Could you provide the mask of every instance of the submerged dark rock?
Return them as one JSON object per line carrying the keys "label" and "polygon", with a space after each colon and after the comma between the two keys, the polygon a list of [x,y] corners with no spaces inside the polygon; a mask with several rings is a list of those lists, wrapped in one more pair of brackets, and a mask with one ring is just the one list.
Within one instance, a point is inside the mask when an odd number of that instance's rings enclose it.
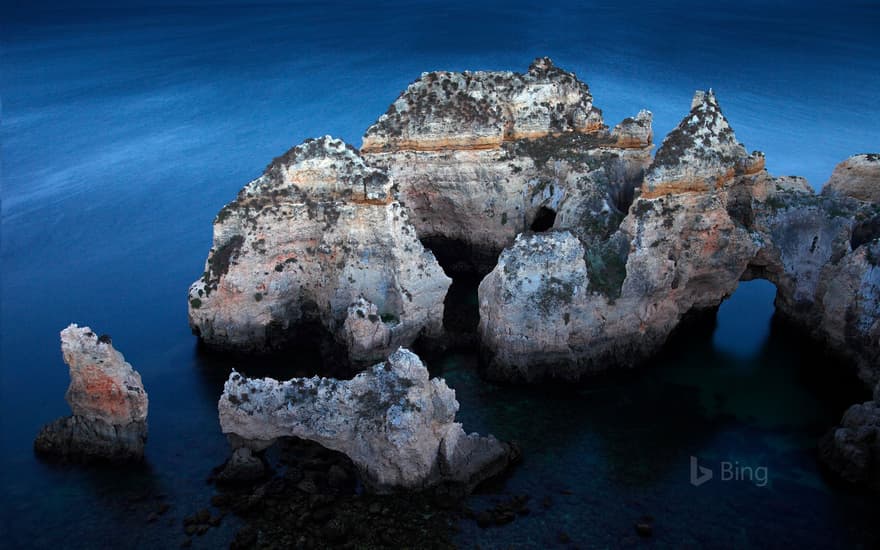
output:
{"label": "submerged dark rock", "polygon": [[840,425],[829,431],[821,441],[819,446],[820,458],[829,469],[842,479],[851,484],[868,487],[876,491],[880,491],[880,400],[880,385],[877,386],[873,400],[851,406],[844,414]]}

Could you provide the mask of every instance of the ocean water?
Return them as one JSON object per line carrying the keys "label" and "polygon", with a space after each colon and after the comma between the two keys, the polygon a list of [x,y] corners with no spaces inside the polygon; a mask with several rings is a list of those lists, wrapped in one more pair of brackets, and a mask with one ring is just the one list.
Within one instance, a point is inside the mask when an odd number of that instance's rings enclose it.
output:
{"label": "ocean water", "polygon": [[[225,361],[199,353],[186,321],[186,288],[201,274],[215,213],[272,159],[307,137],[332,134],[359,146],[362,133],[422,70],[525,69],[534,57],[546,55],[587,82],[609,125],[646,107],[654,113],[657,142],[687,113],[693,89],[713,87],[728,118],[747,148],[764,150],[771,173],[806,176],[817,189],[841,159],[879,148],[880,6],[871,2],[627,2],[532,3],[512,1],[483,3],[429,2],[236,4],[225,2],[84,3],[9,2],[0,7],[0,153],[2,157],[2,219],[0,242],[0,539],[11,547],[176,547],[183,539],[179,520],[206,504],[212,491],[204,478],[229,452],[217,422],[216,403],[229,367],[253,373],[270,368],[255,361]],[[873,547],[879,538],[870,513],[878,500],[846,491],[821,475],[815,461],[815,442],[850,403],[863,398],[846,366],[813,350],[772,316],[773,285],[754,280],[721,306],[715,327],[705,323],[680,334],[662,357],[639,371],[566,388],[497,386],[479,381],[472,355],[431,357],[431,368],[457,389],[466,428],[521,441],[525,460],[507,479],[472,499],[476,509],[505,494],[530,493],[533,513],[505,527],[482,530],[465,521],[458,537],[464,547],[563,546],[615,547],[648,544],[659,547]],[[69,412],[63,397],[69,379],[59,351],[58,332],[72,321],[112,335],[115,344],[141,373],[151,400],[147,460],[143,467],[110,470],[53,465],[35,459],[30,446],[39,426]],[[769,469],[768,485],[718,479],[696,488],[687,481],[691,455],[720,474],[721,462]],[[194,541],[195,548],[227,545],[235,520]],[[655,535],[648,543],[635,538],[633,525],[643,514],[654,517]],[[146,523],[159,498],[173,506],[157,523]],[[316,364],[292,358],[288,372],[314,372]]]}

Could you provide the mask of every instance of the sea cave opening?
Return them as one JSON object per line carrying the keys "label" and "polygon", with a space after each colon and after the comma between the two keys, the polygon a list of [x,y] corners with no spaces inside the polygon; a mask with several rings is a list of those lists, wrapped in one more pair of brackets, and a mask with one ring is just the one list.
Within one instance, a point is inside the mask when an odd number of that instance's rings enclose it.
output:
{"label": "sea cave opening", "polygon": [[534,219],[530,225],[530,229],[535,232],[545,232],[549,230],[554,226],[556,219],[556,211],[543,205],[536,214]]}
{"label": "sea cave opening", "polygon": [[854,250],[860,246],[869,242],[870,242],[880,236],[880,216],[875,216],[867,220],[856,224],[853,229],[851,239],[851,249]]}
{"label": "sea cave opening", "polygon": [[479,321],[478,287],[483,278],[492,270],[497,263],[500,250],[477,246],[458,239],[451,239],[443,237],[429,237],[422,239],[422,244],[434,254],[444,271],[452,280],[444,302],[444,316],[443,323],[447,347],[468,347],[476,345],[476,334]]}
{"label": "sea cave opening", "polygon": [[[733,293],[717,307],[689,312],[670,337],[660,354],[651,361],[650,375],[664,381],[687,386],[701,404],[705,421],[713,421],[722,418],[758,430],[795,429],[815,442],[838,423],[844,411],[853,403],[867,400],[870,396],[857,374],[853,364],[810,336],[805,329],[776,308],[778,290],[774,283],[764,278],[745,278]],[[749,269],[745,277],[760,273],[760,269]]]}

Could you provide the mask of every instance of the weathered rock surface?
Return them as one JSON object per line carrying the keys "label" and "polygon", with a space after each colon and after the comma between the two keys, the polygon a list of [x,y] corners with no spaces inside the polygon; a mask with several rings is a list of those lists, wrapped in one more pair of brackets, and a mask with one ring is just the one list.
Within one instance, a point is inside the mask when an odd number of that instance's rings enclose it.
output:
{"label": "weathered rock surface", "polygon": [[664,140],[654,159],[642,189],[642,196],[647,198],[686,191],[706,191],[719,188],[728,183],[737,175],[757,173],[764,168],[764,155],[758,151],[749,156],[744,147],[737,139],[726,118],[721,111],[714,93],[710,90],[706,92],[698,91],[693,98],[690,112]]}
{"label": "weathered rock surface", "polygon": [[747,154],[721,112],[714,94],[697,92],[689,115],[664,141],[646,175],[644,187],[615,232],[602,241],[577,228],[590,219],[572,225],[569,231],[538,235],[523,235],[501,255],[498,265],[480,284],[480,333],[489,376],[502,379],[531,380],[548,376],[574,378],[620,365],[632,366],[657,351],[687,312],[714,307],[735,290],[740,279],[767,278],[777,286],[777,309],[817,337],[856,361],[865,382],[874,383],[878,377],[878,276],[872,263],[880,225],[875,207],[844,197],[816,196],[802,178],[773,178],[764,171],[761,153]]}
{"label": "weathered rock surface", "polygon": [[486,272],[494,265],[498,252],[537,220],[544,208],[558,214],[555,227],[576,226],[588,213],[597,224],[617,226],[632,198],[632,191],[650,162],[652,142],[651,114],[645,110],[609,131],[593,101],[588,86],[571,73],[558,69],[547,57],[535,60],[526,74],[504,72],[426,73],[401,94],[385,115],[366,131],[361,149],[368,163],[386,170],[398,186],[401,199],[411,210],[418,236],[435,246],[438,239],[454,242],[459,249],[468,252],[478,271]]}
{"label": "weathered rock surface", "polygon": [[35,440],[35,448],[37,452],[71,458],[132,459],[142,458],[147,434],[148,397],[144,389],[140,376],[112,345],[109,337],[96,335],[90,328],[72,324],[61,332],[62,354],[69,368],[71,381],[65,397],[72,410],[73,416],[61,418],[43,427]]}
{"label": "weathered rock surface", "polygon": [[[393,198],[393,183],[383,171],[367,166],[354,148],[327,136],[301,144],[273,161],[261,177],[246,185],[236,200],[224,207],[215,220],[213,245],[202,277],[189,288],[189,324],[204,342],[214,347],[247,351],[266,351],[286,347],[303,327],[318,325],[347,348],[349,361],[363,365],[383,358],[399,346],[411,344],[419,335],[436,336],[442,330],[443,300],[450,282],[430,251],[426,251],[418,240],[407,210]],[[368,310],[369,327],[350,316]]]}
{"label": "weathered rock surface", "polygon": [[880,153],[855,155],[838,164],[835,168],[830,179],[823,187],[822,193],[829,195],[841,195],[872,203],[880,203]]}
{"label": "weathered rock surface", "polygon": [[221,427],[235,445],[247,447],[256,451],[266,448],[280,438],[293,437],[310,440],[347,455],[359,469],[364,481],[376,492],[386,492],[397,489],[421,489],[444,483],[471,487],[506,467],[512,455],[512,447],[489,436],[467,435],[454,419],[459,406],[453,390],[441,379],[430,379],[427,370],[416,355],[400,348],[385,361],[348,380],[321,378],[298,378],[283,382],[268,378],[251,380],[233,371],[226,383],[218,406]]}
{"label": "weathered rock surface", "polygon": [[588,133],[603,128],[601,112],[594,107],[588,87],[572,74],[555,67],[549,58],[539,58],[534,61],[526,74],[484,71],[459,73],[442,71],[423,73],[420,79],[412,83],[365,134],[362,150],[368,152],[406,149],[413,150],[496,148],[504,141],[533,138],[569,131]]}
{"label": "weathered rock surface", "polygon": [[849,483],[866,486],[880,491],[880,400],[880,386],[877,387],[873,400],[851,406],[845,413],[839,426],[833,429],[820,441],[819,450],[822,461],[835,473]]}

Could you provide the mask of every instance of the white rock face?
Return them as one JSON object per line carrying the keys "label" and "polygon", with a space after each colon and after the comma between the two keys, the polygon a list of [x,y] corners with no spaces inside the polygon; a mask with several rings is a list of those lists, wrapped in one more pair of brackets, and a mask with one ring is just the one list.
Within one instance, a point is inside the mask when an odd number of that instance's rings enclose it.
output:
{"label": "white rock face", "polygon": [[471,486],[505,468],[511,456],[511,447],[490,436],[466,435],[460,424],[453,422],[459,406],[454,393],[442,379],[430,379],[427,370],[416,355],[400,348],[385,361],[347,381],[316,377],[294,379],[284,382],[268,378],[251,380],[233,371],[225,385],[218,407],[222,430],[235,441],[254,450],[262,450],[279,438],[292,436],[316,442],[327,448],[344,453],[358,466],[364,480],[374,491],[385,492],[397,489],[420,489],[447,482]]}
{"label": "white rock face", "polygon": [[[419,335],[436,336],[442,331],[443,301],[450,282],[431,253],[420,244],[406,209],[392,197],[392,181],[381,171],[367,166],[355,150],[341,141],[326,137],[305,142],[274,161],[262,176],[245,187],[236,200],[225,207],[215,219],[213,245],[202,277],[189,290],[189,313],[191,328],[210,346],[248,351],[264,351],[284,347],[296,337],[298,327],[317,323],[347,348],[349,361],[361,364],[381,359],[399,346],[411,344]],[[376,330],[383,335],[368,342],[361,337],[352,339],[351,325],[345,328],[350,306],[362,299],[371,302],[386,326]]]}
{"label": "white rock face", "polygon": [[875,153],[855,155],[838,164],[835,168],[831,177],[822,189],[822,193],[828,195],[841,195],[851,197],[865,202],[880,203],[880,154]]}
{"label": "white rock face", "polygon": [[35,441],[35,448],[38,452],[73,458],[97,458],[115,460],[142,459],[147,432],[148,396],[144,389],[140,376],[112,345],[109,337],[96,335],[90,328],[72,324],[61,332],[61,344],[63,357],[69,368],[71,382],[66,393],[66,399],[74,415],[59,419],[43,427]]}

